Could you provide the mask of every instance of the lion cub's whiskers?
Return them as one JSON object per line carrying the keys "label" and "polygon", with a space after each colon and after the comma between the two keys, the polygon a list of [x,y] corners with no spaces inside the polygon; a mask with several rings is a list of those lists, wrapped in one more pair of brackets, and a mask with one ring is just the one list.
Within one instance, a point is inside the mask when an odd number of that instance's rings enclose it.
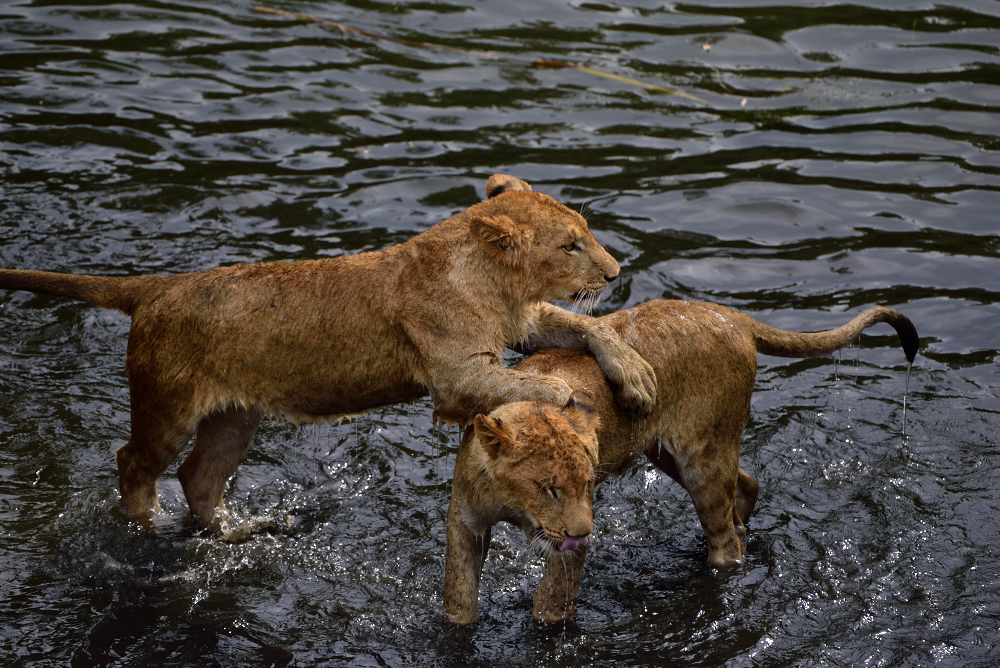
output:
{"label": "lion cub's whiskers", "polygon": [[547,537],[541,527],[537,527],[528,544],[529,552],[541,557],[546,560],[556,554],[551,542]]}
{"label": "lion cub's whiskers", "polygon": [[596,465],[594,468],[595,475],[604,474],[611,475],[609,474],[613,473],[616,467],[612,463],[608,462]]}
{"label": "lion cub's whiskers", "polygon": [[576,312],[590,315],[596,307],[600,300],[603,290],[594,288],[585,288],[576,295],[572,309]]}

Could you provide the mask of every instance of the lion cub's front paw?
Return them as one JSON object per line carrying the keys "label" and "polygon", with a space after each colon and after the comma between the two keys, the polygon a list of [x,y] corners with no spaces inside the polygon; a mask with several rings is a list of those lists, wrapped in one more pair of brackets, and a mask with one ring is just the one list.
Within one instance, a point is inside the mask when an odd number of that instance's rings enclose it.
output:
{"label": "lion cub's front paw", "polygon": [[621,379],[619,383],[616,400],[621,408],[640,417],[646,417],[651,413],[656,401],[656,378],[652,367],[635,351],[629,348],[632,354],[621,366]]}
{"label": "lion cub's front paw", "polygon": [[560,406],[564,406],[569,400],[573,393],[573,389],[567,382],[560,378],[553,376],[546,377],[547,383],[547,390],[551,396],[542,398],[542,400]]}
{"label": "lion cub's front paw", "polygon": [[656,400],[656,379],[654,370],[638,352],[615,335],[606,337],[600,349],[593,351],[604,375],[616,388],[616,401],[620,408],[640,417],[647,417],[653,410]]}

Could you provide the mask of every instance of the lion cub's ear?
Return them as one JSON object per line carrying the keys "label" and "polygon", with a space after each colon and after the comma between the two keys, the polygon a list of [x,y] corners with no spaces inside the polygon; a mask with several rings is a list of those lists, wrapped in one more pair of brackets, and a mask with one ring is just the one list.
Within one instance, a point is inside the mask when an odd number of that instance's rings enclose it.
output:
{"label": "lion cub's ear", "polygon": [[582,434],[596,431],[600,424],[599,413],[592,402],[592,398],[584,394],[573,392],[562,410],[563,414],[577,433]]}
{"label": "lion cub's ear", "polygon": [[509,217],[504,215],[496,216],[482,216],[474,218],[469,224],[472,231],[484,244],[487,251],[499,262],[510,265],[516,264],[520,252],[528,247],[533,236],[530,230],[519,229]]}
{"label": "lion cub's ear", "polygon": [[498,173],[493,175],[487,180],[485,188],[487,199],[493,198],[504,192],[516,190],[528,191],[532,190],[531,186],[526,182],[513,176]]}
{"label": "lion cub's ear", "polygon": [[599,444],[596,432],[600,427],[600,421],[599,412],[592,402],[592,396],[585,392],[581,393],[574,392],[561,410],[563,416],[581,439],[587,454],[595,467],[599,461]]}
{"label": "lion cub's ear", "polygon": [[510,448],[514,443],[514,432],[511,426],[499,419],[495,419],[479,413],[474,419],[474,431],[488,457],[492,460],[496,458],[502,448]]}

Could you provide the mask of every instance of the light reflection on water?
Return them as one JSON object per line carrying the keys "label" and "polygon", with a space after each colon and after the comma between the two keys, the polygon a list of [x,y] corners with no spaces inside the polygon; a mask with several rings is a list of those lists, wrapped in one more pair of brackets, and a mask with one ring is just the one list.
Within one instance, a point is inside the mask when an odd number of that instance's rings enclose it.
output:
{"label": "light reflection on water", "polygon": [[767,2],[669,4],[633,3],[533,3],[512,14],[503,3],[282,5],[385,33],[518,56],[566,59],[690,92],[711,102],[709,108],[565,70],[541,70],[378,42],[253,12],[250,3],[19,3],[5,8],[0,53],[0,266],[112,274],[175,273],[243,261],[335,256],[394,244],[477,201],[488,174],[506,170],[579,209],[624,269],[603,307],[614,310],[659,297],[717,300],[780,327],[808,331],[836,326],[867,305],[894,305],[912,318],[925,341],[909,384],[905,438],[901,432],[906,364],[892,337],[876,328],[838,358],[791,361],[763,358],[741,463],[762,482],[746,566],[723,576],[708,569],[702,531],[682,489],[643,465],[596,492],[594,533],[575,621],[553,630],[530,622],[531,596],[541,571],[517,529],[497,530],[481,587],[481,619],[473,629],[450,629],[440,617],[445,515],[458,434],[432,427],[427,400],[335,427],[264,425],[230,489],[227,500],[242,517],[271,519],[279,527],[233,544],[194,529],[173,470],[160,482],[164,514],[150,533],[120,520],[112,452],[128,434],[128,392],[122,370],[128,321],[86,306],[17,293],[0,297],[0,656],[4,665],[721,665],[991,665],[1000,626],[994,587],[1000,564],[991,550],[1000,484],[996,437],[1000,407],[996,360],[1000,182],[1000,17],[993,3],[973,0],[901,9],[894,3],[777,6]]}

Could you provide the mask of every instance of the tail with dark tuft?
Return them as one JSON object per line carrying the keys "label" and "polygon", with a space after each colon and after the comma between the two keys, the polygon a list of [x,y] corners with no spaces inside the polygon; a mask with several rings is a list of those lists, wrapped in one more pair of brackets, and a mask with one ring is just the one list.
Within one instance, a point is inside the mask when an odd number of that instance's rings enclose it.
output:
{"label": "tail with dark tuft", "polygon": [[843,326],[830,330],[811,333],[803,333],[791,332],[756,323],[755,332],[755,339],[758,351],[764,354],[782,357],[804,358],[827,354],[846,346],[856,339],[865,329],[879,323],[887,323],[895,329],[908,362],[912,363],[918,351],[919,345],[919,337],[913,324],[907,317],[895,310],[884,307],[875,307],[865,311]]}
{"label": "tail with dark tuft", "polygon": [[896,331],[899,338],[908,362],[913,363],[919,348],[919,336],[912,322],[905,316],[898,312],[894,312],[897,317],[895,320],[887,321]]}

